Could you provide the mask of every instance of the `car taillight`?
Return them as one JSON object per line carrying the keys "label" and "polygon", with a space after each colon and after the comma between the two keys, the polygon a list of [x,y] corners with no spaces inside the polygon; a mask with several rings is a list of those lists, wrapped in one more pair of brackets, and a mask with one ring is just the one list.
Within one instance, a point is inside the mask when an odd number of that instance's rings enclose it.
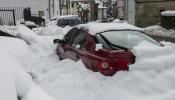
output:
{"label": "car taillight", "polygon": [[101,69],[109,69],[110,67],[109,63],[107,62],[100,62],[102,63],[98,63],[98,68]]}
{"label": "car taillight", "polygon": [[106,69],[109,68],[109,63],[105,62],[104,62],[101,64],[102,68]]}

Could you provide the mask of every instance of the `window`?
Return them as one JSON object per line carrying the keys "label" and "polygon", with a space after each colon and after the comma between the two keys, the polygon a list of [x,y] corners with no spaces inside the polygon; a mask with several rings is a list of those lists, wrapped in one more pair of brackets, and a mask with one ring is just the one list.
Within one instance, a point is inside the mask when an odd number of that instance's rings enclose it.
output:
{"label": "window", "polygon": [[86,46],[87,42],[87,32],[83,30],[79,30],[79,34],[74,38],[74,41],[72,45],[75,47],[78,45],[80,45],[80,48],[84,48]]}
{"label": "window", "polygon": [[97,39],[97,43],[99,43],[103,45],[101,46],[105,49],[111,49],[108,45],[100,35],[101,34],[97,34],[96,36],[98,40]]}
{"label": "window", "polygon": [[71,3],[72,7],[73,9],[74,7],[74,3]]}
{"label": "window", "polygon": [[97,34],[96,37],[100,43],[102,43],[105,48],[109,48],[109,47],[114,49],[115,47],[115,49],[124,48],[134,48],[132,47],[136,46],[143,41],[145,41],[155,45],[160,45],[159,43],[146,35],[138,31],[124,30],[122,31],[108,31],[101,33]]}
{"label": "window", "polygon": [[78,35],[78,29],[76,28],[74,28],[68,32],[64,37],[64,40],[67,44],[72,45],[73,42],[75,37]]}

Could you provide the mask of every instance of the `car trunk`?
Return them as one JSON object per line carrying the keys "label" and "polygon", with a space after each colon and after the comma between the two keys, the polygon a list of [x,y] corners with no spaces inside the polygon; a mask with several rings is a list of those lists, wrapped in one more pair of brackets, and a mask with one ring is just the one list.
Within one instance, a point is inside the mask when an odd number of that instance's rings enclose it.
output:
{"label": "car trunk", "polygon": [[129,64],[133,64],[135,61],[135,57],[133,53],[129,50],[125,51],[126,50],[116,50],[108,51],[103,49],[98,51],[97,50],[97,55],[98,55],[105,58],[106,60],[106,62],[108,62],[111,68],[114,68],[118,70],[126,70],[130,69],[128,67]]}

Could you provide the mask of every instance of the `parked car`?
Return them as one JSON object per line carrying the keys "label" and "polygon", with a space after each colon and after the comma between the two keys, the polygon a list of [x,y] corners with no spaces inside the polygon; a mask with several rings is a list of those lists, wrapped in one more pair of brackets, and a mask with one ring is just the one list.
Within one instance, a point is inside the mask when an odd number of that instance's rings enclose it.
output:
{"label": "parked car", "polygon": [[70,26],[72,27],[76,25],[81,24],[83,23],[79,17],[77,16],[74,16],[70,17],[64,17],[57,20],[57,25],[61,27]]}
{"label": "parked car", "polygon": [[79,25],[73,28],[65,35],[63,39],[56,39],[55,38],[54,43],[58,43],[57,52],[58,55],[61,60],[67,58],[68,58],[72,59],[76,61],[80,59],[81,59],[85,66],[93,71],[98,71],[102,73],[102,74],[106,76],[110,76],[114,75],[117,71],[125,70],[129,70],[129,65],[134,63],[135,61],[135,57],[131,50],[134,46],[137,46],[140,42],[145,41],[149,42],[156,45],[160,45],[158,42],[143,33],[142,29],[141,29],[131,25],[124,23],[91,23],[89,24]]}

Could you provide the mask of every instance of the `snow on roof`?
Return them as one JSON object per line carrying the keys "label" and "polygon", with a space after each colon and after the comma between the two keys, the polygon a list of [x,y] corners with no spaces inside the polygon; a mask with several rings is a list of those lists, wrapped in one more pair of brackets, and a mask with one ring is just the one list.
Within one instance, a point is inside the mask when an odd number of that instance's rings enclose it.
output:
{"label": "snow on roof", "polygon": [[70,15],[58,16],[59,15],[55,16],[51,19],[53,20],[65,18],[79,18],[79,16],[77,15]]}
{"label": "snow on roof", "polygon": [[175,16],[175,11],[165,11],[161,12],[161,15],[164,16]]}
{"label": "snow on roof", "polygon": [[87,23],[89,24],[84,24],[78,25],[78,28],[84,27],[84,28],[88,29],[90,34],[92,35],[96,35],[94,34],[98,33],[109,30],[126,30],[124,29],[132,30],[136,30],[143,31],[143,29],[137,27],[126,23]]}
{"label": "snow on roof", "polygon": [[101,9],[107,9],[107,7],[105,6],[98,5],[98,8]]}

